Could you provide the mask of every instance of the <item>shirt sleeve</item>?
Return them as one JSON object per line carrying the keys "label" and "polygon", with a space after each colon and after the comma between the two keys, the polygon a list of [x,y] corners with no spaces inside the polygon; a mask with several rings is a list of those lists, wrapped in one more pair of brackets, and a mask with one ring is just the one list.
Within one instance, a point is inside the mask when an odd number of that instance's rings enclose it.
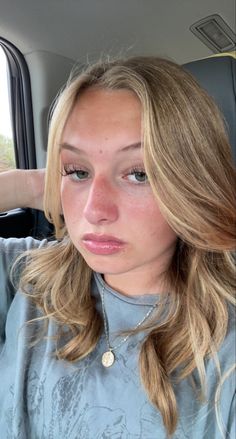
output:
{"label": "shirt sleeve", "polygon": [[229,308],[229,319],[228,332],[221,349],[219,355],[221,366],[221,373],[223,382],[220,393],[219,418],[220,426],[222,420],[223,434],[222,438],[229,439],[236,439],[236,370],[235,366],[236,354],[236,317],[235,310],[231,305]]}
{"label": "shirt sleeve", "polygon": [[46,240],[39,241],[32,238],[32,237],[18,239],[14,238],[5,239],[0,237],[0,352],[1,350],[1,346],[4,342],[5,338],[5,325],[8,312],[10,306],[16,292],[14,287],[10,279],[10,272],[13,264],[17,257],[21,255],[25,251],[33,249],[38,248],[47,244]]}
{"label": "shirt sleeve", "polygon": [[[229,417],[228,428],[227,427],[228,434],[227,439],[235,439],[236,435],[236,392],[235,392],[232,400]],[[236,378],[235,379],[236,381]]]}

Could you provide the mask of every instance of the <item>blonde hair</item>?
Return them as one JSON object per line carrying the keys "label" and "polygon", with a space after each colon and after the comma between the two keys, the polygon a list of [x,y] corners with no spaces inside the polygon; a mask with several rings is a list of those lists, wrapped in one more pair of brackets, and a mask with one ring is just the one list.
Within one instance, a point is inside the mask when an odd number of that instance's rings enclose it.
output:
{"label": "blonde hair", "polygon": [[161,413],[166,430],[169,436],[175,431],[178,419],[178,409],[173,384],[173,372],[180,380],[189,376],[197,369],[200,379],[200,388],[202,396],[206,378],[204,361],[209,354],[217,360],[217,352],[226,334],[228,322],[228,305],[234,303],[235,279],[234,262],[236,210],[235,175],[230,148],[221,114],[212,100],[183,68],[169,61],[157,58],[140,57],[109,62],[100,62],[81,73],[74,73],[56,103],[50,126],[45,196],[45,212],[54,225],[59,242],[49,247],[31,252],[30,259],[21,279],[21,285],[34,285],[32,299],[43,311],[46,318],[54,318],[58,323],[59,331],[66,323],[71,339],[57,351],[58,358],[74,361],[84,357],[94,349],[102,331],[103,323],[95,308],[94,300],[90,294],[92,271],[72,244],[61,215],[60,194],[60,160],[59,147],[64,127],[76,101],[84,90],[90,87],[97,87],[114,90],[127,89],[135,93],[141,101],[142,109],[143,143],[145,166],[153,192],[166,219],[178,236],[176,250],[167,275],[172,288],[170,305],[161,324],[151,326],[141,348],[140,357],[140,370],[142,381],[150,400]]}

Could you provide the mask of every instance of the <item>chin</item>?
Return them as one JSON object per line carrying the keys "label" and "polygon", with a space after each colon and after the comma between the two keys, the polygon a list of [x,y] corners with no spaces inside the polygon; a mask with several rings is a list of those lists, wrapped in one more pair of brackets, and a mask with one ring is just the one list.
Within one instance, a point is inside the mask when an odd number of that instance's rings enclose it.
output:
{"label": "chin", "polygon": [[94,271],[99,273],[108,274],[120,274],[127,271],[127,264],[124,260],[124,252],[107,255],[100,255],[92,254],[77,246],[77,249],[84,259],[89,267]]}
{"label": "chin", "polygon": [[123,264],[119,264],[117,260],[111,260],[111,256],[107,257],[99,257],[93,258],[83,255],[83,257],[89,267],[95,272],[103,274],[114,274],[112,275],[118,274],[116,275],[121,274],[127,271],[128,267]]}

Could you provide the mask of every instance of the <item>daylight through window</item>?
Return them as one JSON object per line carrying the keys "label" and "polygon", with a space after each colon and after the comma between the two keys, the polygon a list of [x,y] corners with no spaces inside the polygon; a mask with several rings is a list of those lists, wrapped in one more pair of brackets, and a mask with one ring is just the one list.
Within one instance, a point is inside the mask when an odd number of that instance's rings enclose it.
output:
{"label": "daylight through window", "polygon": [[8,74],[8,69],[7,60],[4,52],[0,45],[0,172],[17,167],[16,166],[13,140],[12,127],[10,113],[9,97]]}

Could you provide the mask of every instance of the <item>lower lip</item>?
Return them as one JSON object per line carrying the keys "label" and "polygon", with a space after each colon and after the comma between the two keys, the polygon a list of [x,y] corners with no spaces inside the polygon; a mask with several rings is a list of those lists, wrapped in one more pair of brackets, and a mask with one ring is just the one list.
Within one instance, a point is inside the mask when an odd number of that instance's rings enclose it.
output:
{"label": "lower lip", "polygon": [[109,255],[114,254],[119,252],[124,248],[124,244],[120,242],[114,241],[99,241],[87,240],[83,240],[84,247],[89,251],[94,254],[101,255]]}

